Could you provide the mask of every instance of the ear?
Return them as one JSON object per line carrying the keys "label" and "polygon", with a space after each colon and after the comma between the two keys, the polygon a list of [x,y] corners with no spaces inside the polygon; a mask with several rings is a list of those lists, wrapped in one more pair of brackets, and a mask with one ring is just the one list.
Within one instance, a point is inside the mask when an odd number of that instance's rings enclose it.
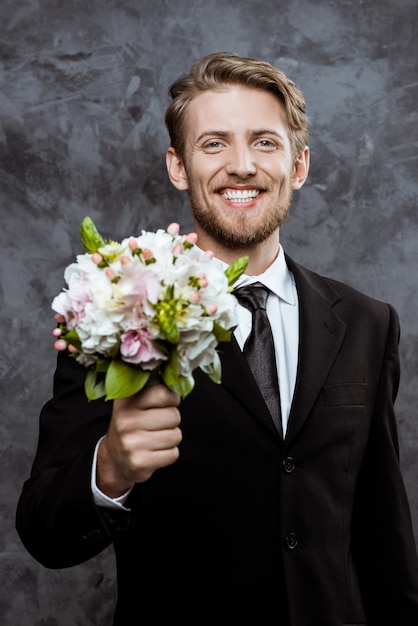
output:
{"label": "ear", "polygon": [[297,157],[294,164],[294,168],[292,178],[292,189],[297,190],[301,188],[306,180],[308,175],[310,159],[310,151],[307,145],[303,150]]}
{"label": "ear", "polygon": [[169,178],[172,184],[179,190],[183,191],[188,189],[189,185],[188,177],[182,160],[175,150],[171,145],[167,150],[166,155],[166,164]]}

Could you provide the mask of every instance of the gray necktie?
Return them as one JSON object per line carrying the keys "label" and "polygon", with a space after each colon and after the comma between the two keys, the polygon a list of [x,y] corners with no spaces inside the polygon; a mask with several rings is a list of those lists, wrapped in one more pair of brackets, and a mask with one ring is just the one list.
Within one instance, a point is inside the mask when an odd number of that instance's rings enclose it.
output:
{"label": "gray necktie", "polygon": [[273,338],[271,328],[266,311],[267,298],[270,292],[268,288],[257,282],[252,284],[237,288],[234,293],[240,304],[252,312],[252,329],[243,350],[245,356],[278,431],[282,435],[282,425],[280,405],[280,398]]}

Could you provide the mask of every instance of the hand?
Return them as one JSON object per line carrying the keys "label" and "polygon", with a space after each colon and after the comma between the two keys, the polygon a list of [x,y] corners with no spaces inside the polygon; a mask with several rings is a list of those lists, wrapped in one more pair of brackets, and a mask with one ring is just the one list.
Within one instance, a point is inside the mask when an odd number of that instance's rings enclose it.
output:
{"label": "hand", "polygon": [[170,465],[178,459],[179,453],[178,446],[183,438],[179,427],[181,419],[179,410],[180,396],[161,383],[144,388],[141,392],[130,398],[115,400],[108,432],[99,445],[96,478],[98,488],[109,497],[116,498],[123,494],[135,483],[140,483],[149,479],[155,470]]}

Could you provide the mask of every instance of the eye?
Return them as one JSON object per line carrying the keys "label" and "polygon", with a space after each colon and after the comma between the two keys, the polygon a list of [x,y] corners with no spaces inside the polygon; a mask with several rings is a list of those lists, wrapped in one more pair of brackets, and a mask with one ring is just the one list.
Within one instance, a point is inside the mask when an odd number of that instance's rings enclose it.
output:
{"label": "eye", "polygon": [[218,151],[222,149],[223,145],[219,140],[212,140],[209,142],[205,143],[203,147],[205,151],[214,152]]}
{"label": "eye", "polygon": [[258,141],[256,145],[261,147],[262,148],[268,149],[275,150],[277,147],[276,143],[269,139],[263,138]]}

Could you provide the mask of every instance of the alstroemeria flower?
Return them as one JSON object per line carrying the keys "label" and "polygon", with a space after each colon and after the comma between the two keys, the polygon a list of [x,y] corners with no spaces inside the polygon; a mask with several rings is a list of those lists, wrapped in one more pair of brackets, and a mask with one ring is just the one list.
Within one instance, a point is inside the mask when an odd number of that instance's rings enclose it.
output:
{"label": "alstroemeria flower", "polygon": [[120,351],[123,360],[132,364],[139,365],[146,370],[153,370],[159,366],[163,361],[167,360],[167,355],[161,350],[155,346],[152,340],[151,335],[148,329],[144,328],[132,329],[124,333],[121,338]]}

